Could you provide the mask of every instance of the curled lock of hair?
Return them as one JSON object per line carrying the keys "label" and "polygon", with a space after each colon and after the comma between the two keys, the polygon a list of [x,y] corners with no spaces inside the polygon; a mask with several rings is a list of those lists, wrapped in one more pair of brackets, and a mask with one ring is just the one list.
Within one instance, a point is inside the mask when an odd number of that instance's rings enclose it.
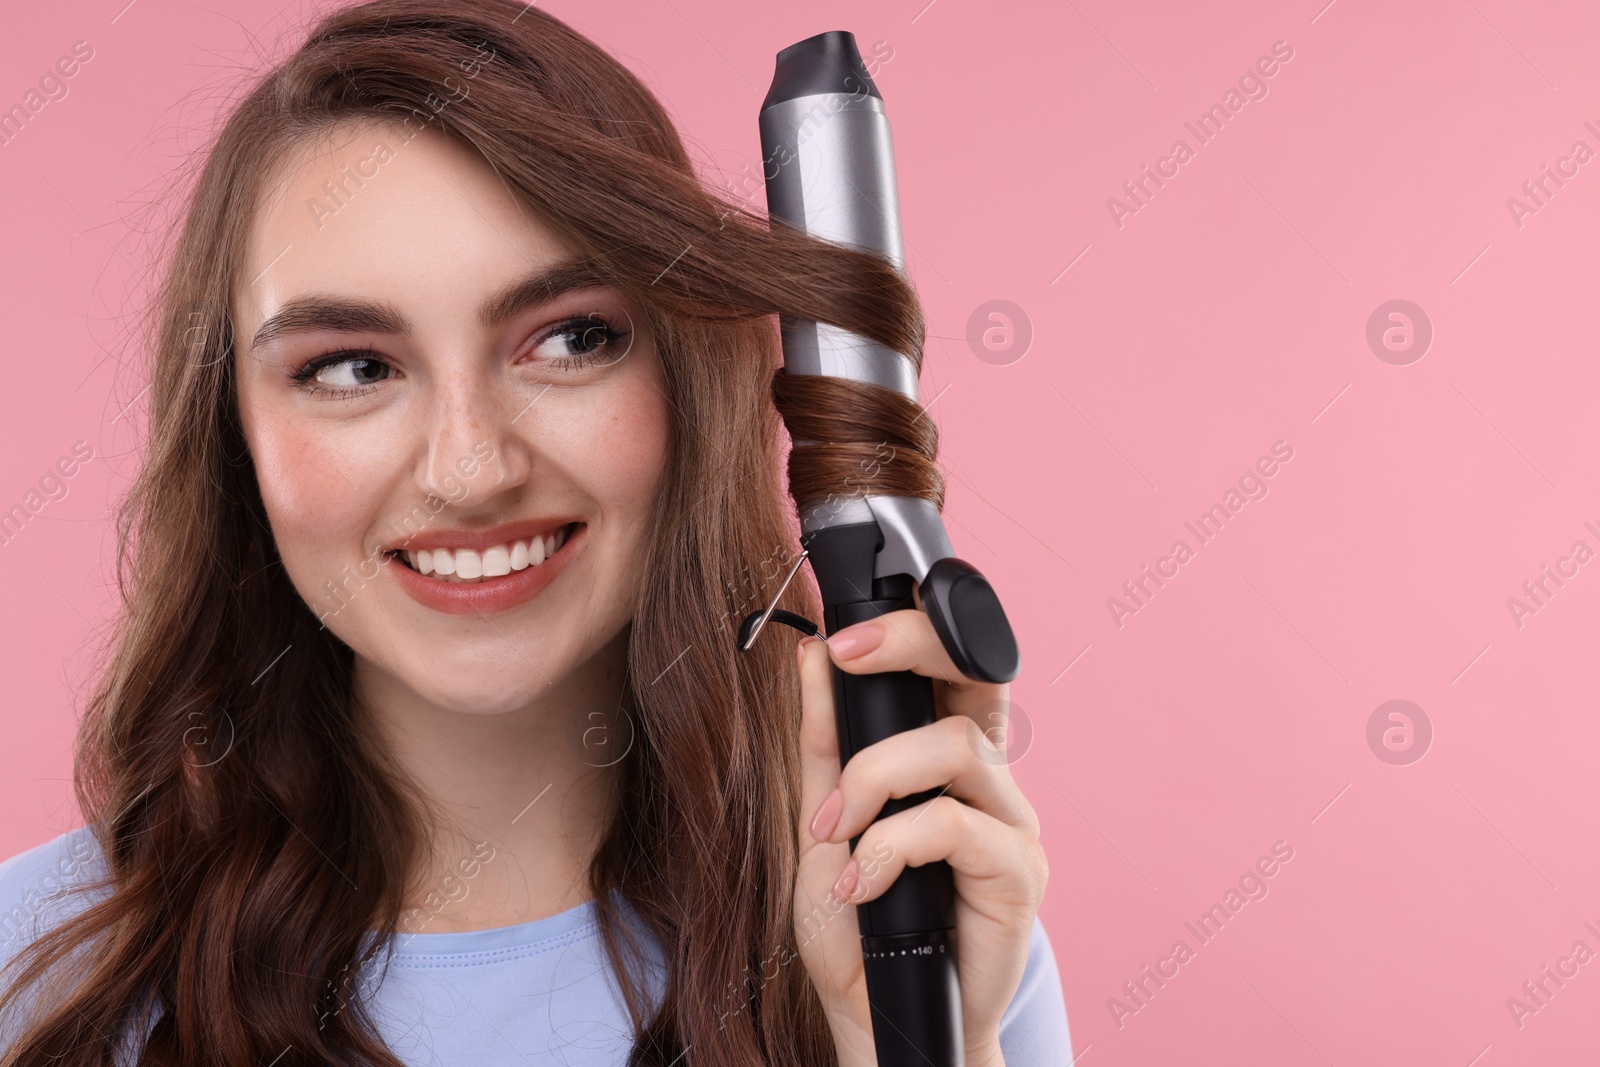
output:
{"label": "curled lock of hair", "polygon": [[897,391],[869,383],[824,376],[778,374],[773,379],[772,396],[793,440],[788,466],[791,493],[802,512],[820,503],[867,495],[914,497],[932,500],[936,507],[943,507],[944,485],[936,462],[937,430],[923,407]]}

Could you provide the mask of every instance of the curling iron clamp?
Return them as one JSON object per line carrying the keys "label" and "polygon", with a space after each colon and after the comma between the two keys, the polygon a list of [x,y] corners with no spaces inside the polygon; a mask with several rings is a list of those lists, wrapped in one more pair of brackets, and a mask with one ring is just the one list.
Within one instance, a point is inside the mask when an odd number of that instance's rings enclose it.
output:
{"label": "curling iron clamp", "polygon": [[[770,219],[819,238],[878,254],[905,272],[891,131],[881,95],[868,75],[851,32],[831,31],[795,43],[777,54],[775,75],[759,116],[764,159],[781,161],[766,176]],[[785,589],[808,557],[822,597],[826,633],[896,610],[915,608],[914,589],[953,663],[969,678],[1002,684],[1016,678],[1020,663],[1015,638],[996,593],[975,567],[955,557],[937,506],[931,499],[870,494],[799,502],[803,550],[784,580]],[[953,879],[946,861],[906,868],[882,896],[857,908],[876,1051],[880,1067],[961,1067],[964,1058]],[[855,675],[831,668],[841,763],[877,741],[936,721],[933,681],[910,671]],[[785,375],[828,375],[888,388],[920,403],[916,368],[909,357],[830,324],[780,317]],[[748,617],[739,630],[739,649],[748,649],[768,620],[818,634],[818,626],[775,606],[771,606]],[[887,801],[878,817],[895,814],[938,796],[939,789]]]}

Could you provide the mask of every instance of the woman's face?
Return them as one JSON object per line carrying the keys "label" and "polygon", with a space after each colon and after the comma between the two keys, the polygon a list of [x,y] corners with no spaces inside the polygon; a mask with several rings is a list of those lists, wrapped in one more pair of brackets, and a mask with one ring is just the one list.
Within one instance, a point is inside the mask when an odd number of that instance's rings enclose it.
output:
{"label": "woman's face", "polygon": [[232,309],[240,412],[272,531],[291,581],[327,627],[358,654],[358,672],[375,668],[435,705],[459,712],[503,713],[573,687],[575,670],[620,647],[634,606],[671,432],[660,365],[639,308],[619,292],[561,274],[582,263],[552,230],[527,212],[472,149],[431,127],[416,133],[375,123],[343,126],[285,159],[253,221],[246,258],[234,283]]}

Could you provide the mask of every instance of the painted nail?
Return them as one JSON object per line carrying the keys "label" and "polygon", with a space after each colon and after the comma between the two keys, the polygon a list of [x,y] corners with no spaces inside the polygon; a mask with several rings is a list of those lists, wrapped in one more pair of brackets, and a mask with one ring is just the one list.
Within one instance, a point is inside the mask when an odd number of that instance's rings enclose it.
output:
{"label": "painted nail", "polygon": [[871,624],[857,624],[829,637],[828,644],[836,659],[842,660],[854,658],[876,649],[882,643],[883,637],[881,627]]}
{"label": "painted nail", "polygon": [[820,841],[826,841],[837,826],[842,812],[843,803],[842,794],[836,787],[819,806],[810,823],[810,832],[814,839]]}
{"label": "painted nail", "polygon": [[858,864],[853,858],[840,874],[833,887],[833,894],[841,901],[848,900],[850,895],[856,886],[858,878]]}

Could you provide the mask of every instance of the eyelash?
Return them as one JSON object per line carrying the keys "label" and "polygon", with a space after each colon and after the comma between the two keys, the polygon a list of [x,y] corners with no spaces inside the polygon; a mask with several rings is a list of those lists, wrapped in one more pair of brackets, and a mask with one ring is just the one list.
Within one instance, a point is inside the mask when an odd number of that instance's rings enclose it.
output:
{"label": "eyelash", "polygon": [[[292,381],[310,394],[329,393],[331,399],[349,399],[368,393],[368,387],[325,386],[314,381],[315,375],[324,368],[361,359],[384,363],[381,353],[369,346],[333,348],[314,358],[291,375]],[[577,370],[595,363],[595,354],[629,337],[629,331],[615,328],[608,317],[595,313],[588,315],[571,317],[553,325],[535,342],[535,346],[565,333],[585,333],[596,328],[603,332],[605,343],[603,347],[581,354],[542,361],[565,370]]]}

